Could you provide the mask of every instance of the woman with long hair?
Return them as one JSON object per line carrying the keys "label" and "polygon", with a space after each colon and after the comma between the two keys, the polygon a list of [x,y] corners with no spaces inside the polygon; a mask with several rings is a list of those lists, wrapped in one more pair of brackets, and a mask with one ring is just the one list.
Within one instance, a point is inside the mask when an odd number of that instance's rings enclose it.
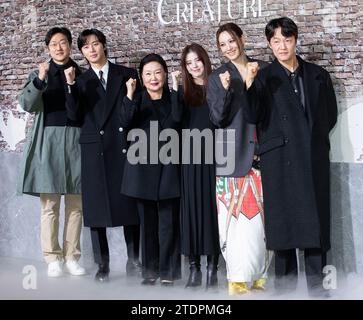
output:
{"label": "woman with long hair", "polygon": [[[202,285],[201,255],[207,255],[207,271],[206,288],[217,286],[217,273],[219,252],[218,227],[215,193],[214,144],[214,127],[209,118],[209,110],[206,99],[207,79],[211,72],[211,63],[207,53],[201,45],[193,43],[184,48],[181,59],[181,71],[173,71],[172,76],[173,81],[172,100],[172,109],[174,120],[181,123],[182,129],[191,130],[197,134],[203,134],[203,139],[193,139],[193,144],[189,144],[192,139],[183,139],[182,150],[183,162],[181,166],[181,253],[189,257],[190,273],[186,287],[196,287]],[[182,85],[178,85],[181,79]],[[195,145],[197,141],[201,145]],[[183,159],[188,155],[189,159]],[[197,154],[201,155],[199,160]]]}
{"label": "woman with long hair", "polygon": [[[219,27],[216,38],[219,51],[228,61],[213,72],[209,78],[207,96],[211,120],[216,127],[224,129],[216,133],[216,156],[227,150],[227,166],[216,166],[216,191],[218,214],[219,233],[221,250],[226,262],[229,295],[248,293],[251,289],[261,290],[265,289],[265,285],[269,260],[268,253],[266,249],[263,219],[263,210],[261,176],[258,165],[258,146],[255,131],[255,126],[247,123],[243,117],[243,103],[245,96],[245,80],[247,73],[247,63],[255,61],[246,56],[244,49],[244,39],[242,30],[235,23],[228,23]],[[265,62],[257,61],[261,67],[266,66]],[[228,152],[232,146],[234,152]]]}

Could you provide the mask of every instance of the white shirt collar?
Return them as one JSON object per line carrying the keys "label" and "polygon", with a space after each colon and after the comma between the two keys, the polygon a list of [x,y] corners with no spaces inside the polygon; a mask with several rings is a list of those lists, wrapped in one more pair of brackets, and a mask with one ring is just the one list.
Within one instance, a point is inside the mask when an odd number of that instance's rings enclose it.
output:
{"label": "white shirt collar", "polygon": [[103,77],[105,80],[107,85],[108,74],[109,70],[109,61],[107,61],[107,63],[100,69],[94,68],[96,67],[91,66],[93,70],[96,74],[98,78],[100,78],[99,71],[103,71]]}

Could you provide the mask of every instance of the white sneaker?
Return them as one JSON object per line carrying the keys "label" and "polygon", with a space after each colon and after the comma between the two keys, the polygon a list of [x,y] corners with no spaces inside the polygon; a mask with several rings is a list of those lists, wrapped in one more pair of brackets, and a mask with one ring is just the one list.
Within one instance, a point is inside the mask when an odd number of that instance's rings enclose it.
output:
{"label": "white sneaker", "polygon": [[84,275],[86,274],[86,270],[82,267],[79,264],[76,260],[67,260],[65,264],[65,270],[72,275],[77,276]]}
{"label": "white sneaker", "polygon": [[61,277],[63,274],[62,266],[63,264],[62,262],[57,260],[57,261],[52,262],[48,264],[48,272],[47,270],[48,277]]}

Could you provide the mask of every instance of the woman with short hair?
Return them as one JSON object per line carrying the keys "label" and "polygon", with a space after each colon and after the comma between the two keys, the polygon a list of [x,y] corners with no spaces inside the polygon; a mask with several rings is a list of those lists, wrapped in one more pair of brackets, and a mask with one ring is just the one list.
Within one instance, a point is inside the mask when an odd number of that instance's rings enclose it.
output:
{"label": "woman with short hair", "polygon": [[[155,141],[154,129],[159,133],[165,129],[178,130],[178,124],[172,119],[171,110],[170,92],[167,83],[167,76],[168,72],[166,63],[160,55],[154,54],[149,54],[140,61],[140,71],[143,87],[141,94],[135,94],[136,80],[131,78],[127,83],[127,95],[124,99],[121,111],[121,125],[131,130],[129,134],[132,138],[124,170],[121,193],[136,199],[141,224],[142,244],[142,267],[143,285],[154,285],[160,276],[162,286],[171,286],[175,280],[181,277],[180,237],[179,230],[179,202],[180,192],[179,167],[177,163],[168,163],[167,155],[163,154],[167,143],[163,141]],[[151,158],[150,153],[157,155],[157,159]],[[173,151],[177,151],[179,146],[175,145],[176,149],[172,147]],[[160,140],[158,135],[156,140]]]}

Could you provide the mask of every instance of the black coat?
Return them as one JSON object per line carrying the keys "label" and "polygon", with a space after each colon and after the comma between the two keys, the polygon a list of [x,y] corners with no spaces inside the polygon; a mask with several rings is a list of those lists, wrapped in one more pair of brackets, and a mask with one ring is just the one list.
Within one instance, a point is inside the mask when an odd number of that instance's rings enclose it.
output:
{"label": "black coat", "polygon": [[139,224],[135,201],[120,194],[120,190],[124,165],[128,146],[126,130],[119,123],[121,103],[126,92],[126,81],[130,78],[138,79],[136,70],[122,66],[109,63],[109,70],[107,82],[107,91],[103,89],[102,85],[92,68],[85,72],[77,79],[75,88],[72,88],[72,94],[69,93],[67,102],[69,117],[73,119],[80,119],[82,123],[80,140],[81,148],[81,169],[84,224],[90,227],[112,227],[126,225]]}
{"label": "black coat", "polygon": [[[158,156],[156,163],[150,163],[150,139],[152,135],[150,129],[150,122],[154,120],[158,133],[165,129],[172,129],[178,132],[179,124],[172,119],[170,95],[168,90],[164,90],[163,96],[161,100],[157,102],[153,101],[145,90],[132,101],[125,96],[120,119],[122,125],[130,130],[135,129],[142,129],[145,135],[142,141],[132,141],[130,145],[130,151],[139,148],[136,146],[143,146],[147,152],[144,156],[140,155],[144,163],[133,164],[128,161],[125,164],[121,193],[135,198],[155,201],[180,197],[180,169],[178,164],[164,164],[160,162]],[[151,150],[159,155],[160,151],[166,143],[159,141],[158,148]],[[135,131],[131,131],[128,136],[132,137]],[[174,150],[180,152],[178,144]],[[180,161],[178,156],[177,162]]]}
{"label": "black coat", "polygon": [[330,248],[330,190],[329,133],[337,121],[337,107],[335,95],[329,73],[319,66],[304,61],[298,57],[299,64],[302,69],[305,100],[305,110],[294,92],[286,72],[277,60],[260,72],[246,95],[248,108],[244,108],[246,119],[253,123],[258,123],[258,137],[260,146],[262,182],[264,197],[266,238],[268,249],[277,250],[296,248],[321,248],[325,251]]}
{"label": "black coat", "polygon": [[[243,97],[245,93],[245,86],[242,78],[239,72],[232,62],[228,62],[212,72],[208,80],[207,99],[210,111],[210,118],[212,122],[216,127],[225,130],[216,130],[215,138],[216,142],[216,176],[222,176],[241,177],[246,175],[252,167],[253,157],[255,150],[255,143],[254,139],[255,125],[245,121],[242,109]],[[234,164],[234,168],[226,170],[225,164],[220,164],[220,160],[223,151],[225,158],[226,154],[227,146],[232,146],[231,139],[234,139],[235,145],[235,149],[234,158],[231,152],[228,156],[228,163]],[[229,90],[225,90],[220,80],[219,75],[229,70],[231,80]],[[268,64],[262,61],[258,61],[260,67],[264,67]],[[227,135],[227,131],[231,131],[232,135]],[[248,59],[251,62],[258,60]]]}

